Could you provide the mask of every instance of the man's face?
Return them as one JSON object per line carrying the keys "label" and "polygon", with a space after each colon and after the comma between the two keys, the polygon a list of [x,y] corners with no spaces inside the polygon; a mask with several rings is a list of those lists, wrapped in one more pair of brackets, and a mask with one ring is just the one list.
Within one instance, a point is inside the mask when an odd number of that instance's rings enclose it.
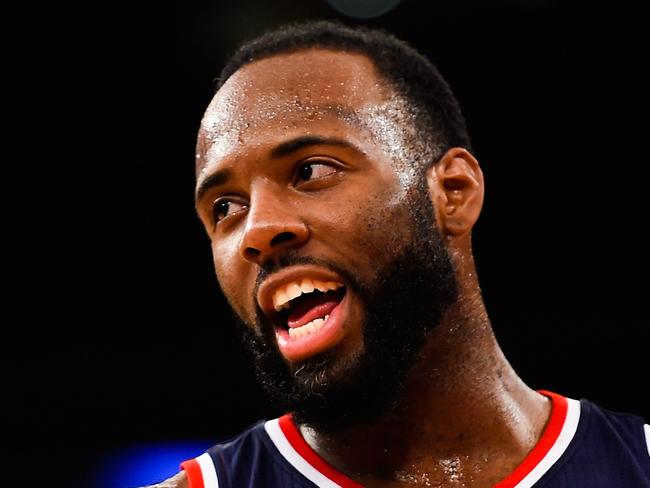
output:
{"label": "man's face", "polygon": [[279,55],[249,64],[234,74],[217,93],[204,115],[199,136],[197,162],[197,210],[211,238],[216,274],[225,296],[244,325],[246,341],[254,350],[265,385],[276,398],[283,398],[306,419],[324,423],[328,416],[354,418],[353,409],[389,401],[416,357],[427,334],[456,295],[453,271],[435,228],[433,213],[424,178],[416,162],[427,153],[416,145],[408,129],[406,104],[376,75],[372,63],[362,55],[322,50]]}

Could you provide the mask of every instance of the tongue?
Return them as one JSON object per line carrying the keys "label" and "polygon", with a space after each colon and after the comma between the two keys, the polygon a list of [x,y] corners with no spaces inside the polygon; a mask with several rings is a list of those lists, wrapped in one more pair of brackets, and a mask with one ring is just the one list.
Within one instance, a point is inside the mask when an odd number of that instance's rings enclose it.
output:
{"label": "tongue", "polygon": [[311,294],[305,297],[299,298],[297,304],[288,317],[287,324],[289,328],[294,328],[302,326],[316,319],[321,318],[328,314],[339,304],[342,299],[341,294],[330,292],[323,294]]}

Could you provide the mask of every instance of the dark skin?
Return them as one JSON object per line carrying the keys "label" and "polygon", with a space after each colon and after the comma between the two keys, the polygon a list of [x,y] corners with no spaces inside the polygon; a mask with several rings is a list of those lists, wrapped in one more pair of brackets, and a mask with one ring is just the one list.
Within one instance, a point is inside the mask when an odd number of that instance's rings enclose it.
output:
{"label": "dark skin", "polygon": [[[229,303],[244,322],[256,328],[255,282],[262,265],[288,249],[298,250],[305,255],[330,260],[371,282],[374,269],[391,250],[376,222],[390,214],[391,235],[402,235],[399,206],[412,189],[412,179],[400,158],[408,157],[415,150],[401,138],[403,120],[387,115],[400,101],[375,71],[372,61],[361,54],[315,49],[283,54],[248,64],[235,73],[216,94],[205,115],[198,138],[197,165],[197,211],[211,239],[216,274]],[[367,487],[445,486],[488,487],[507,476],[527,455],[539,439],[550,413],[549,400],[526,386],[509,365],[494,337],[479,288],[471,246],[471,231],[480,214],[484,192],[483,176],[477,160],[464,148],[450,148],[425,174],[438,228],[454,266],[460,295],[430,334],[397,399],[397,408],[368,424],[351,426],[338,433],[324,433],[306,424],[299,427],[308,444],[330,464]],[[352,293],[343,331],[325,346],[331,366],[328,370],[330,382],[347,373],[352,358],[363,352],[363,307]],[[307,135],[321,138],[278,155],[278,145]],[[187,487],[184,472],[157,487]],[[291,369],[319,351],[307,350],[304,357],[283,357]],[[282,283],[282,274],[271,276],[259,291]],[[296,270],[311,277],[323,271],[310,266]],[[215,173],[230,170],[229,181],[215,181]]]}

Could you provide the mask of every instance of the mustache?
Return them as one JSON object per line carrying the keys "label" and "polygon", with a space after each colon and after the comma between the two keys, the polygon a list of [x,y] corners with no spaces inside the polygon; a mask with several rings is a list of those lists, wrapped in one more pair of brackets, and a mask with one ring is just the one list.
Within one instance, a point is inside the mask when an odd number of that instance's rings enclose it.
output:
{"label": "mustache", "polygon": [[[315,257],[303,254],[300,250],[286,250],[274,258],[260,265],[260,269],[256,278],[253,293],[253,303],[257,303],[256,299],[259,288],[264,281],[270,276],[288,267],[300,265],[311,265],[323,267],[333,271],[343,277],[350,287],[358,291],[360,287],[356,279],[352,274],[336,263],[328,259]],[[258,306],[258,315],[261,311]]]}

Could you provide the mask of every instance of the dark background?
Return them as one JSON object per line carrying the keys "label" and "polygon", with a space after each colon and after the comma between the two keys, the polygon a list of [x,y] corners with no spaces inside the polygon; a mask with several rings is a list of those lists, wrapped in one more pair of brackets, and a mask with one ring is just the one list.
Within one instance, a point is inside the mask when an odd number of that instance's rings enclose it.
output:
{"label": "dark background", "polygon": [[17,246],[7,256],[9,294],[5,370],[11,429],[19,433],[15,451],[26,457],[38,456],[41,468],[30,474],[49,477],[53,486],[88,486],[88,473],[107,452],[142,441],[228,437],[258,418],[276,414],[255,385],[213,274],[208,242],[193,211],[193,161],[196,130],[225,57],[242,41],[287,21],[328,18],[387,28],[429,56],[452,85],[462,105],[486,179],[486,205],[474,235],[477,263],[486,302],[500,343],[516,370],[531,387],[550,389],[576,398],[587,397],[610,409],[636,412],[650,419],[650,402],[646,396],[648,352],[646,202],[647,80],[641,75],[647,60],[646,17],[634,4],[528,0],[431,2],[407,0],[382,17],[356,21],[340,14],[324,1],[179,2],[170,6],[155,2],[28,5],[20,15],[26,56],[20,56],[29,71],[28,94],[20,99],[27,121],[19,129],[29,137],[17,161],[21,176],[5,183],[21,228],[8,239]]}

